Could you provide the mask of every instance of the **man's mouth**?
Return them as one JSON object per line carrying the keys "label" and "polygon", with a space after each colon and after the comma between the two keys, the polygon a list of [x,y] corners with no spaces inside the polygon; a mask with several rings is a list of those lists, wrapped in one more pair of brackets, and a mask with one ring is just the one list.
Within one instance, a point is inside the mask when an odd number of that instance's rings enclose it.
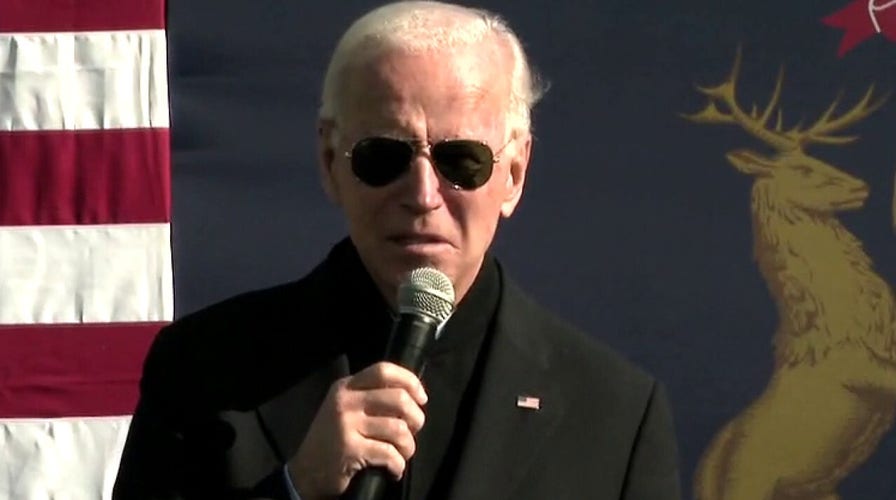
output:
{"label": "man's mouth", "polygon": [[440,235],[428,233],[399,233],[388,237],[388,241],[404,247],[424,247],[436,245],[449,244],[448,240]]}

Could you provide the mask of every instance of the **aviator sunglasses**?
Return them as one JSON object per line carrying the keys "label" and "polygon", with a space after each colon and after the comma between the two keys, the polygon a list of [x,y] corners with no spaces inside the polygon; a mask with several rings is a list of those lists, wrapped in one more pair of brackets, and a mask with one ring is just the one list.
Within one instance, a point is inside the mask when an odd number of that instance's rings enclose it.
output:
{"label": "aviator sunglasses", "polygon": [[[488,145],[480,141],[465,139],[454,139],[444,140],[430,144],[412,140],[407,140],[385,137],[370,137],[359,140],[345,156],[350,159],[353,173],[361,182],[373,187],[386,186],[400,177],[409,170],[414,157],[422,150],[428,150],[431,160],[439,174],[454,185],[456,189],[473,190],[485,184],[492,174],[493,166],[498,160],[496,155]],[[498,154],[508,145],[509,141],[498,150]]]}

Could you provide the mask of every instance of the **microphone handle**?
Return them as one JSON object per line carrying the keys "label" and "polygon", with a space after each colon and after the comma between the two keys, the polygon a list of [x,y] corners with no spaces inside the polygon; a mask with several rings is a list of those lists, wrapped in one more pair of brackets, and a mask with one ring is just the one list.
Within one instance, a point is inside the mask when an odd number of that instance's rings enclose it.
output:
{"label": "microphone handle", "polygon": [[341,495],[340,499],[353,500],[379,500],[384,497],[390,474],[386,468],[377,466],[363,469],[355,474],[345,492]]}
{"label": "microphone handle", "polygon": [[[425,366],[426,355],[430,345],[435,336],[438,325],[435,320],[427,316],[402,313],[395,324],[391,333],[384,360],[403,366],[420,377]],[[362,469],[355,474],[345,492],[340,496],[340,500],[379,500],[383,498],[391,475],[385,467],[374,466]]]}

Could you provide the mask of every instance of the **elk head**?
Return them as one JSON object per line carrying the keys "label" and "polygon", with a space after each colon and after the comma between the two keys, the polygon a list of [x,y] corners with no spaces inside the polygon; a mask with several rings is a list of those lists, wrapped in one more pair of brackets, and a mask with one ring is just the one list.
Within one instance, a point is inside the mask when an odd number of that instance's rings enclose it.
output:
{"label": "elk head", "polygon": [[[739,48],[734,65],[727,81],[715,87],[696,87],[710,99],[705,108],[696,114],[684,115],[687,119],[700,123],[739,125],[745,131],[771,148],[772,155],[748,149],[733,150],[726,154],[726,158],[737,170],[755,177],[757,186],[772,190],[777,198],[806,210],[828,212],[859,208],[868,196],[868,188],[864,182],[807,153],[807,147],[812,144],[849,144],[858,137],[838,135],[840,131],[862,120],[880,107],[886,99],[872,101],[873,85],[854,107],[836,117],[834,115],[840,99],[836,99],[814,124],[804,129],[799,125],[788,130],[783,130],[783,111],[776,109],[782,89],[783,70],[779,73],[773,94],[767,106],[760,112],[755,105],[749,113],[740,108],[736,98],[736,82],[740,72],[741,52]],[[775,127],[768,126],[772,115],[776,115]]]}

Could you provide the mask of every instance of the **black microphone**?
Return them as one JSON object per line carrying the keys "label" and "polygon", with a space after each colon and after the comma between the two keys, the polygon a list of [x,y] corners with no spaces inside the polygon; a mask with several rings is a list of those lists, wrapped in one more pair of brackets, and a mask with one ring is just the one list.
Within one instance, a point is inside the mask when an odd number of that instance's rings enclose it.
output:
{"label": "black microphone", "polygon": [[[399,315],[393,326],[385,354],[384,360],[404,367],[421,377],[430,345],[437,337],[445,323],[453,312],[455,295],[452,283],[444,274],[434,268],[422,267],[411,272],[399,287],[398,296]],[[385,467],[369,467],[357,472],[346,490],[340,498],[346,500],[380,500],[383,496],[391,476]]]}

